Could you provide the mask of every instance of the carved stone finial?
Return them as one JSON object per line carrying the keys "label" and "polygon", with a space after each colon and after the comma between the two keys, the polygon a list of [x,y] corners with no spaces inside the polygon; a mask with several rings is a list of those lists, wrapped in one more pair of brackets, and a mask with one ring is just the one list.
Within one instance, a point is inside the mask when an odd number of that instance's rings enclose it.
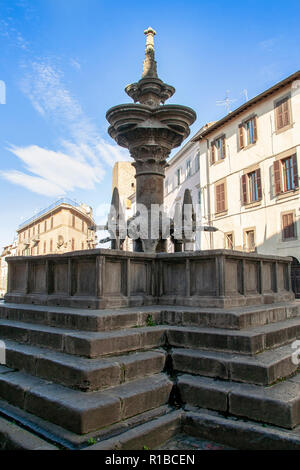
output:
{"label": "carved stone finial", "polygon": [[149,27],[143,33],[147,36],[146,40],[145,59],[143,65],[143,71],[142,78],[158,78],[157,75],[157,68],[155,59],[154,42],[154,36],[156,35],[156,31],[153,28]]}

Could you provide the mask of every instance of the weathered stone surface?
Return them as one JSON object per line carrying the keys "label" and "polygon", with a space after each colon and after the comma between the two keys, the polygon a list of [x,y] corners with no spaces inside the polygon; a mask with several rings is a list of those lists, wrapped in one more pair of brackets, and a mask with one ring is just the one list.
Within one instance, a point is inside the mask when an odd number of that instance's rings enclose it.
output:
{"label": "weathered stone surface", "polygon": [[227,411],[228,405],[227,397],[229,389],[228,387],[228,383],[224,382],[219,382],[209,379],[201,377],[195,377],[187,375],[179,376],[178,383],[178,387],[182,401],[189,404],[210,409],[222,411]]}
{"label": "weathered stone surface", "polygon": [[152,409],[168,402],[173,383],[163,374],[158,374],[151,377],[147,377],[141,380],[132,381],[110,390],[111,395],[119,397],[121,401],[121,414],[122,420],[141,413],[146,410]]}
{"label": "weathered stone surface", "polygon": [[150,449],[154,449],[162,443],[166,441],[171,437],[181,430],[182,411],[174,411],[164,416],[158,418],[136,427],[116,437],[101,441],[94,445],[85,449],[86,450],[142,450],[146,447]]}
{"label": "weathered stone surface", "polygon": [[[165,362],[165,355],[164,351],[153,351],[139,352],[127,355],[92,360],[80,357],[76,357],[63,353],[59,353],[41,348],[20,344],[10,341],[6,341],[6,350],[7,364],[11,367],[41,378],[82,390],[96,390],[117,385],[123,382],[158,373],[163,370]],[[13,370],[6,367],[0,365],[0,372],[6,373]]]}
{"label": "weathered stone surface", "polygon": [[244,416],[250,419],[279,426],[290,429],[294,428],[300,421],[300,384],[287,381],[286,382],[277,384],[267,388],[245,385],[239,389],[233,390],[229,395],[229,410],[232,415]]}
{"label": "weathered stone surface", "polygon": [[293,350],[290,344],[274,350],[267,351],[251,357],[243,355],[239,355],[227,353],[201,350],[175,349],[172,354],[173,366],[175,371],[224,379],[261,385],[269,385],[280,379],[288,377],[297,370],[297,365],[293,364],[291,357]]}
{"label": "weathered stone surface", "polygon": [[24,429],[17,425],[8,421],[0,416],[0,450],[58,450],[58,448],[37,436]]}
{"label": "weathered stone surface", "polygon": [[249,421],[233,419],[205,410],[197,412],[188,412],[184,415],[183,422],[183,431],[190,435],[216,441],[236,448],[242,450],[267,450],[271,451],[278,450],[300,450],[300,434],[296,434],[295,430],[289,431],[276,427],[268,426]]}
{"label": "weathered stone surface", "polygon": [[84,434],[162,405],[168,401],[172,383],[164,374],[159,374],[114,387],[104,392],[80,392],[58,385],[52,384],[20,372],[15,372],[0,375],[0,396],[10,403],[78,434]]}

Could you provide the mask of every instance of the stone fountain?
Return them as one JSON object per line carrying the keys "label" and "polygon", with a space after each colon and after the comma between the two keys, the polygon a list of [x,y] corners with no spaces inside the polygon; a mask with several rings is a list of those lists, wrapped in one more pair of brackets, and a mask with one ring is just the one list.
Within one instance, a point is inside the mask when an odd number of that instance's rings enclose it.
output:
{"label": "stone fountain", "polygon": [[[139,82],[128,85],[125,89],[126,93],[134,100],[134,104],[122,104],[109,109],[106,116],[110,124],[108,131],[111,137],[121,146],[129,149],[131,157],[135,160],[133,164],[136,169],[136,197],[137,205],[141,204],[147,208],[149,227],[151,222],[151,206],[156,205],[162,206],[164,197],[163,193],[166,161],[172,149],[181,145],[182,141],[190,134],[190,125],[196,120],[196,114],[191,108],[179,105],[164,105],[165,101],[175,93],[175,88],[165,83],[158,78],[154,47],[154,37],[156,32],[150,27],[144,32],[147,38],[142,77]],[[159,233],[159,238],[152,239],[149,232],[142,240],[143,252],[166,251],[162,235],[163,227]]]}

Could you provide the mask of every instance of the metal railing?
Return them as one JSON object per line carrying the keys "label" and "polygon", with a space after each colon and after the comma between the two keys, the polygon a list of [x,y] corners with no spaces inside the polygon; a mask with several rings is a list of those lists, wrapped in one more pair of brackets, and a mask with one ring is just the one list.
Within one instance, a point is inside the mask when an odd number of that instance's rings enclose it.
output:
{"label": "metal railing", "polygon": [[79,203],[69,198],[65,197],[58,200],[46,208],[42,210],[30,218],[21,223],[18,227],[18,229],[20,229],[25,226],[29,224],[51,210],[58,206],[62,204],[66,204],[70,205],[74,207],[79,207],[80,205]]}

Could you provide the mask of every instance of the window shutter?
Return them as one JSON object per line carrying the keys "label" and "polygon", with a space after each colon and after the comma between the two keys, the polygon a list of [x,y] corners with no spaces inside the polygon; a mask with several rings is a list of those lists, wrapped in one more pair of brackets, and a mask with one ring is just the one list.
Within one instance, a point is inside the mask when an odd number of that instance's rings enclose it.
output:
{"label": "window shutter", "polygon": [[299,187],[299,178],[298,174],[297,159],[297,154],[294,154],[292,157],[293,171],[294,187],[297,188]]}
{"label": "window shutter", "polygon": [[277,129],[281,129],[283,126],[283,116],[282,107],[282,103],[278,103],[276,107],[276,117]]}
{"label": "window shutter", "polygon": [[216,186],[216,213],[220,212],[220,187],[218,186]]}
{"label": "window shutter", "polygon": [[257,189],[258,200],[261,200],[262,198],[262,193],[261,176],[261,170],[260,168],[256,170]]}
{"label": "window shutter", "polygon": [[225,159],[226,155],[226,141],[224,136],[222,139],[222,147],[223,159]]}
{"label": "window shutter", "polygon": [[215,145],[213,141],[211,144],[211,164],[215,163]]}
{"label": "window shutter", "polygon": [[243,204],[247,204],[247,175],[242,175],[242,196]]}
{"label": "window shutter", "polygon": [[244,148],[244,127],[241,123],[241,125],[239,125],[239,143],[240,149]]}
{"label": "window shutter", "polygon": [[286,126],[290,124],[290,120],[289,105],[289,101],[287,98],[282,104],[283,123],[283,126]]}
{"label": "window shutter", "polygon": [[280,165],[280,161],[278,160],[279,161],[275,161],[273,165],[274,173],[274,177],[275,193],[276,195],[280,193],[281,193],[281,182]]}
{"label": "window shutter", "polygon": [[253,119],[253,132],[254,142],[258,141],[257,140],[257,118],[256,115]]}

